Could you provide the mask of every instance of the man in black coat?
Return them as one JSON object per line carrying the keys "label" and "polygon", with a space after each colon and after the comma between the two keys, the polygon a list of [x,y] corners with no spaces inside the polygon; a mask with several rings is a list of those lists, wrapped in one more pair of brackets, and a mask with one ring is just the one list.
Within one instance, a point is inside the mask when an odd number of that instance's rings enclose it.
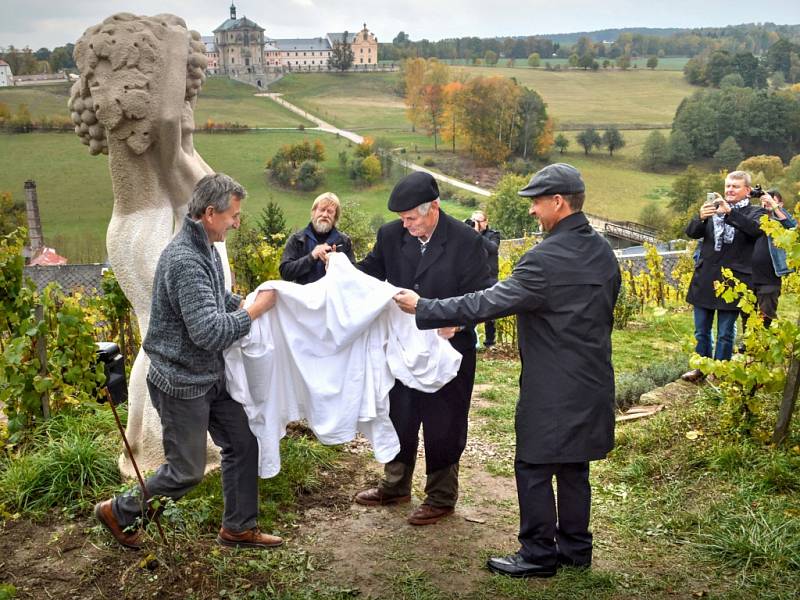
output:
{"label": "man in black coat", "polygon": [[328,254],[333,251],[344,253],[351,262],[355,262],[352,246],[350,238],[336,228],[341,214],[341,206],[338,197],[329,191],[318,196],[312,204],[310,221],[306,228],[291,235],[288,239],[281,258],[279,269],[282,279],[302,284],[308,284],[324,277]]}
{"label": "man in black coat", "polygon": [[[725,198],[717,197],[708,200],[700,207],[699,215],[691,220],[686,229],[686,234],[691,238],[699,240],[700,252],[687,295],[687,302],[693,306],[696,344],[695,352],[701,356],[712,357],[717,360],[730,360],[733,351],[736,321],[739,314],[736,300],[728,302],[715,294],[714,282],[722,279],[721,269],[725,267],[732,270],[734,276],[748,286],[752,286],[752,254],[756,239],[763,235],[759,222],[760,217],[766,213],[765,209],[750,204],[751,180],[750,174],[744,171],[735,171],[728,174],[725,181]],[[701,380],[705,374],[695,368],[682,375],[682,379],[693,382]],[[717,319],[717,336],[712,356],[712,328],[715,312]]]}
{"label": "man in black coat", "polygon": [[[474,322],[458,327],[444,327],[438,331],[462,354],[462,362],[455,378],[436,393],[422,393],[397,382],[390,393],[390,417],[400,439],[400,450],[395,459],[387,464],[380,486],[359,492],[354,500],[366,506],[394,504],[409,501],[420,426],[424,428],[426,471],[425,501],[407,519],[413,525],[432,524],[453,513],[458,495],[458,465],[467,439],[467,421],[476,365]],[[356,266],[364,272],[399,287],[410,288],[425,298],[442,298],[486,288],[489,282],[486,253],[480,237],[464,223],[449,216],[440,209],[438,185],[429,173],[415,172],[398,182],[390,195],[388,209],[399,214],[399,219],[382,226],[377,233],[376,243],[369,255]]]}
{"label": "man in black coat", "polygon": [[[471,215],[471,219],[474,229],[480,234],[487,252],[490,280],[490,285],[494,285],[498,280],[499,268],[499,248],[501,237],[499,232],[490,228],[487,216],[483,211],[477,210]],[[494,320],[488,320],[484,323],[485,333],[484,347],[488,348],[494,346],[496,339],[496,332]]]}
{"label": "man in black coat", "polygon": [[[611,337],[614,307],[621,281],[617,260],[608,243],[592,229],[582,211],[585,186],[576,168],[559,162],[541,169],[518,194],[532,199],[530,214],[537,217],[548,236],[523,255],[510,277],[484,291],[442,300],[423,299],[411,291],[401,292],[394,298],[405,312],[416,313],[418,327],[426,328],[516,314],[522,367],[519,401],[516,412],[516,449],[515,470],[520,511],[519,552],[505,557],[491,558],[486,565],[492,571],[514,577],[550,577],[561,566],[589,567],[592,559],[592,535],[589,530],[590,504],[589,461],[602,459],[614,447],[614,375],[611,360]],[[558,493],[556,501],[551,481],[555,475]]]}

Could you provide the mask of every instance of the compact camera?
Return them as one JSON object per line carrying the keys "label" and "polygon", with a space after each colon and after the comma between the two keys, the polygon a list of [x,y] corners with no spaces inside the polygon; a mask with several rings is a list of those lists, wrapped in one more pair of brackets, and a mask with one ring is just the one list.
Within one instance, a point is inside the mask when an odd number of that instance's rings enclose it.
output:
{"label": "compact camera", "polygon": [[468,218],[464,220],[464,223],[468,225],[469,227],[474,229],[475,227],[475,222],[473,219],[469,218]]}
{"label": "compact camera", "polygon": [[97,398],[97,403],[104,403],[110,398],[111,403],[115,406],[122,404],[127,401],[128,394],[124,363],[124,359],[119,350],[119,346],[115,343],[107,342],[97,342],[96,356],[98,361],[103,364],[106,380],[105,387],[108,392],[106,395],[105,390],[100,390],[100,394]]}
{"label": "compact camera", "polygon": [[764,194],[765,193],[760,185],[755,185],[751,190],[749,194],[749,198],[753,199],[757,199],[761,198]]}

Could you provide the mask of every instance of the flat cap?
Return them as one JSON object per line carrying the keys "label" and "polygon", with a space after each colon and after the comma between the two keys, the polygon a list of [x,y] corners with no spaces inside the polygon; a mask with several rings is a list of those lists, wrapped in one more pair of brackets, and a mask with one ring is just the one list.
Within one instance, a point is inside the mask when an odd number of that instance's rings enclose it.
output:
{"label": "flat cap", "polygon": [[534,197],[557,194],[566,195],[585,192],[585,185],[578,170],[574,167],[565,163],[556,163],[544,167],[532,176],[528,185],[518,192],[518,196],[529,197]]}
{"label": "flat cap", "polygon": [[391,193],[388,204],[388,209],[393,212],[402,212],[410,210],[422,204],[439,198],[439,190],[435,179],[428,172],[415,171],[402,179],[397,183]]}

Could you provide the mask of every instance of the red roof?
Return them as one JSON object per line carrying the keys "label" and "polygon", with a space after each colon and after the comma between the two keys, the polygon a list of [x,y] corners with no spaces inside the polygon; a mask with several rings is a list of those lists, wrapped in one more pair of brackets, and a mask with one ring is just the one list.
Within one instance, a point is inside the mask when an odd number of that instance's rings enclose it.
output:
{"label": "red roof", "polygon": [[67,259],[57,254],[53,248],[44,247],[39,254],[30,261],[29,265],[34,266],[50,266],[67,264]]}

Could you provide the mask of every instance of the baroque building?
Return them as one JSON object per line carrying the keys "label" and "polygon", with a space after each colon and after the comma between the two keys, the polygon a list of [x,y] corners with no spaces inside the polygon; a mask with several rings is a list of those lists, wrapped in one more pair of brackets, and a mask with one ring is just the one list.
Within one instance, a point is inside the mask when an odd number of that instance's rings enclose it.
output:
{"label": "baroque building", "polygon": [[210,75],[221,75],[240,80],[262,87],[285,71],[329,71],[329,61],[336,42],[349,44],[353,53],[352,70],[366,70],[378,68],[378,42],[376,36],[369,31],[365,23],[361,31],[354,33],[327,33],[324,37],[289,39],[272,39],[265,37],[263,28],[245,17],[237,18],[236,6],[232,3],[230,7],[230,17],[214,30],[214,35],[201,38],[206,45],[207,71]]}

